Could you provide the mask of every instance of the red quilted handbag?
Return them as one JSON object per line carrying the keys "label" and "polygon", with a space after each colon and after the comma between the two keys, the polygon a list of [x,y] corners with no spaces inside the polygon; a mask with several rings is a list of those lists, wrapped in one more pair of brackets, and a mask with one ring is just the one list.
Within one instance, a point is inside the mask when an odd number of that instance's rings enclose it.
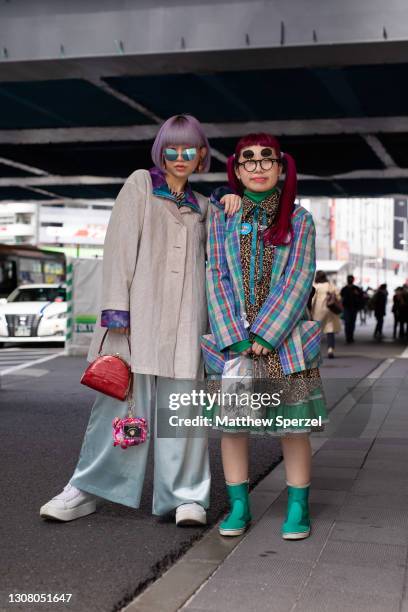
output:
{"label": "red quilted handbag", "polygon": [[[80,382],[85,385],[102,393],[122,401],[132,394],[132,388],[133,377],[131,374],[131,367],[129,363],[117,353],[113,354],[102,355],[102,347],[109,329],[108,327],[103,337],[99,349],[97,358],[87,367],[82,376]],[[130,343],[128,335],[127,338],[130,352]]]}

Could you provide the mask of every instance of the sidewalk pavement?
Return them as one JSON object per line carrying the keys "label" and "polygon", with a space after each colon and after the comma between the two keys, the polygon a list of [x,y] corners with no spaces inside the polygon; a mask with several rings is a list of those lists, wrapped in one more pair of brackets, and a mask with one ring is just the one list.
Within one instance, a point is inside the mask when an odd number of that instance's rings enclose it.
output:
{"label": "sidewalk pavement", "polygon": [[280,529],[286,507],[286,492],[283,463],[274,469],[252,492],[250,496],[254,521],[249,531],[239,538],[224,538],[218,535],[217,526],[186,553],[183,558],[126,608],[126,612],[173,612],[178,609],[187,612],[271,611],[330,612],[408,612],[407,554],[408,550],[408,358],[387,358],[330,412],[330,422],[325,431],[311,437],[313,449],[313,473],[311,495],[312,534],[308,539],[297,541],[286,541],[281,538]]}

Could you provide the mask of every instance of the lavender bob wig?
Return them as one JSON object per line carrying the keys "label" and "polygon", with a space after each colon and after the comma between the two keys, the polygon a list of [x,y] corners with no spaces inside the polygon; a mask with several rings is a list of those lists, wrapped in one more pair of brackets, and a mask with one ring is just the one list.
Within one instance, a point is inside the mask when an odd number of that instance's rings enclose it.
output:
{"label": "lavender bob wig", "polygon": [[210,146],[207,138],[199,121],[191,115],[185,114],[173,116],[166,120],[161,126],[156,136],[151,150],[151,154],[154,165],[164,171],[163,151],[165,147],[172,145],[190,145],[198,148],[202,147],[206,147],[207,151],[201,165],[201,171],[206,172],[209,170],[211,161]]}

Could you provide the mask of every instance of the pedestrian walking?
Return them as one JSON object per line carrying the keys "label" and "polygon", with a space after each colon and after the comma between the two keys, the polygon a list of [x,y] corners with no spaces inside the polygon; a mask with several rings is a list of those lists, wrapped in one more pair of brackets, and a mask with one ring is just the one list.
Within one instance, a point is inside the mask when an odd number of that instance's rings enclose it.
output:
{"label": "pedestrian walking", "polygon": [[393,339],[400,338],[398,339],[403,339],[405,334],[405,330],[406,312],[408,304],[405,298],[403,287],[399,285],[395,290],[393,297],[392,313],[394,317],[393,334]]}
{"label": "pedestrian walking", "polygon": [[401,320],[402,324],[403,338],[407,340],[408,338],[408,285],[404,284],[402,288]]}
{"label": "pedestrian walking", "polygon": [[342,288],[340,293],[341,295],[343,307],[343,316],[345,328],[346,343],[354,343],[354,336],[357,313],[361,309],[363,305],[362,290],[354,284],[354,275],[347,275],[347,285]]}
{"label": "pedestrian walking", "polygon": [[340,314],[343,310],[340,293],[336,287],[329,281],[325,272],[320,270],[316,272],[315,283],[314,282],[315,293],[312,302],[311,314],[313,319],[321,322],[322,328],[322,332],[326,334],[328,351],[328,358],[334,358],[335,340],[335,334],[341,331],[341,327]]}
{"label": "pedestrian walking", "polygon": [[[176,509],[176,524],[205,524],[210,492],[210,475],[206,436],[158,436],[158,428],[168,413],[170,393],[192,392],[204,372],[199,339],[208,327],[205,289],[205,254],[208,199],[192,189],[187,179],[194,172],[206,172],[210,166],[210,148],[200,123],[190,115],[179,115],[169,119],[160,128],[152,148],[152,157],[155,167],[150,170],[137,170],[127,179],[114,204],[104,243],[102,304],[88,355],[88,361],[95,360],[101,340],[107,329],[111,352],[123,352],[128,336],[131,349],[130,360],[137,415],[146,419],[149,429],[146,441],[125,451],[112,445],[112,421],[115,416],[126,417],[127,404],[98,392],[93,407],[74,474],[62,492],[43,506],[40,511],[41,517],[69,521],[96,511],[96,498],[102,498],[134,508],[139,507],[148,455],[149,441],[154,437],[154,485],[152,511],[157,516]],[[223,212],[232,212],[240,205],[240,198],[232,194],[220,203]]]}
{"label": "pedestrian walking", "polygon": [[[242,208],[228,220],[217,205],[224,190],[217,190],[212,194],[208,238],[207,290],[211,334],[203,336],[203,350],[210,379],[209,387],[215,391],[228,382],[227,373],[235,362],[252,368],[254,384],[257,377],[262,389],[282,389],[278,406],[271,402],[263,407],[261,424],[248,418],[255,412],[244,407],[243,419],[223,420],[229,413],[230,407],[219,402],[213,410],[216,427],[222,430],[221,452],[231,512],[219,526],[220,535],[236,536],[244,532],[251,520],[248,492],[248,459],[249,433],[267,433],[281,438],[288,489],[288,505],[282,532],[283,539],[300,539],[309,536],[311,527],[308,502],[311,474],[311,449],[309,435],[312,431],[322,431],[328,418],[319,372],[321,328],[319,322],[311,320],[307,305],[312,288],[315,271],[315,228],[312,216],[306,209],[296,203],[296,166],[293,158],[287,153],[281,154],[279,141],[270,134],[245,135],[237,144],[234,155],[228,159],[229,186],[243,197]],[[282,190],[277,186],[279,177],[285,170],[285,180]],[[241,407],[234,404],[232,414],[242,414]]]}
{"label": "pedestrian walking", "polygon": [[379,339],[383,339],[383,323],[386,312],[386,306],[388,293],[387,290],[387,286],[385,283],[380,285],[378,289],[372,298],[372,304],[376,321],[376,326],[374,332],[374,338]]}

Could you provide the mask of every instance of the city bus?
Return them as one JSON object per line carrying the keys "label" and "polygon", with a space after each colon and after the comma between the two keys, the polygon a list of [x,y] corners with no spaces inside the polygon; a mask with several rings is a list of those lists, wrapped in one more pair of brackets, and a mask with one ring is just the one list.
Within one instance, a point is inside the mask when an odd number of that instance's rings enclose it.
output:
{"label": "city bus", "polygon": [[65,281],[66,264],[65,257],[63,253],[44,250],[30,245],[4,245],[0,244],[0,297],[7,297],[16,287],[26,283],[57,283]]}

